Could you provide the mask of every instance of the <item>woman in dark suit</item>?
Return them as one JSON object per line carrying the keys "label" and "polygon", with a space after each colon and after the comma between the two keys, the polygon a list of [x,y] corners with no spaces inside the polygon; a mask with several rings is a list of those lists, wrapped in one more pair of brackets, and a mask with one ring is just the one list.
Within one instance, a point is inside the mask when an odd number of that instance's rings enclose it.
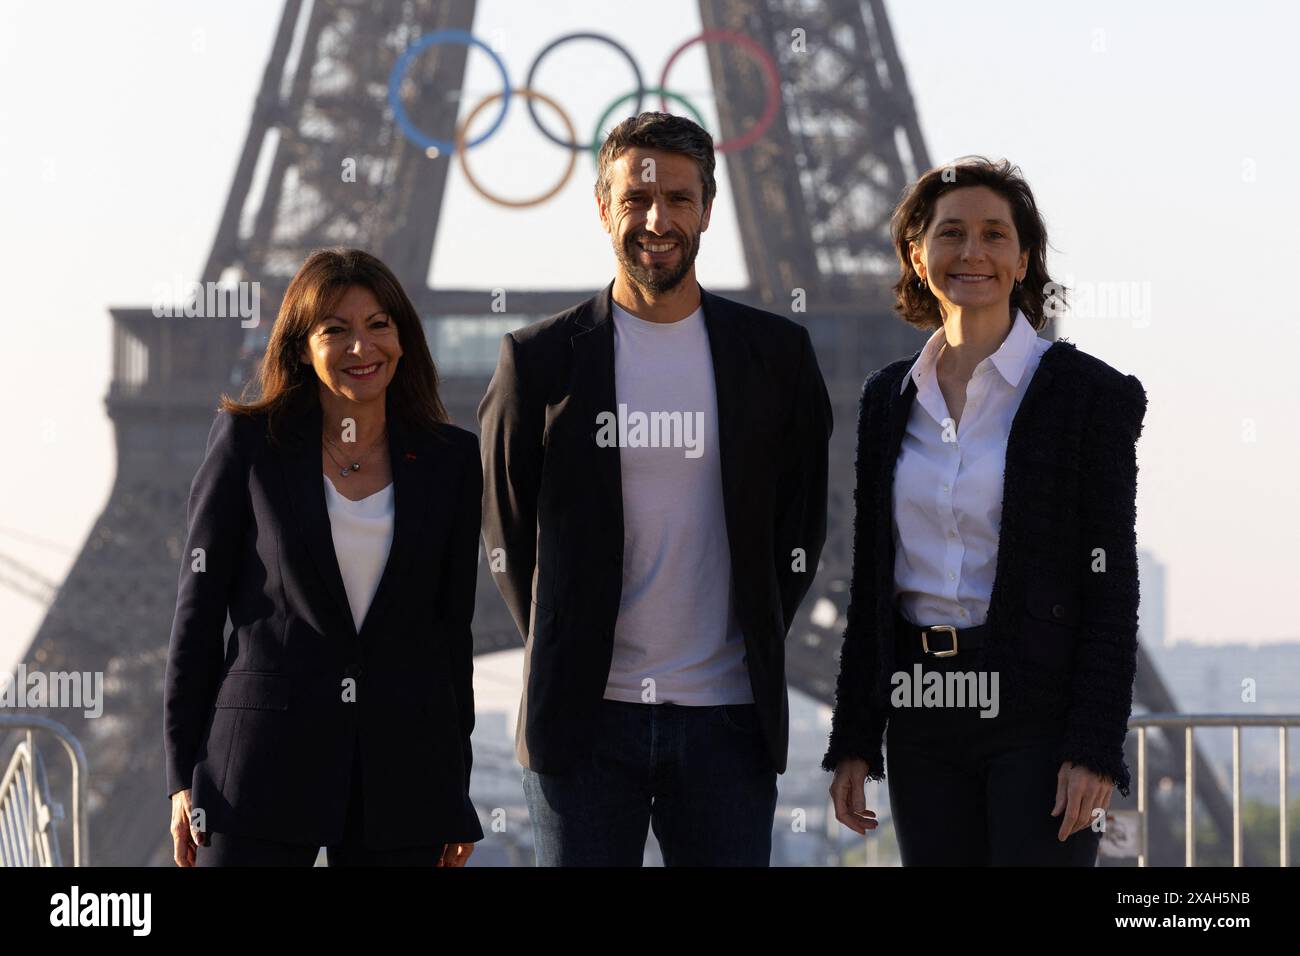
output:
{"label": "woman in dark suit", "polygon": [[853,573],[832,730],[823,768],[834,773],[831,793],[838,820],[860,834],[876,827],[875,813],[865,808],[864,782],[886,778],[882,744],[889,753],[890,805],[904,865],[1093,865],[1113,787],[1129,792],[1124,747],[1135,671],[1138,591],[1135,541],[1136,445],[1147,405],[1141,384],[1064,341],[1050,342],[1037,336],[1062,295],[1045,270],[1046,230],[1029,188],[1016,167],[976,157],[925,173],[909,190],[893,215],[892,232],[901,267],[896,308],[909,323],[934,332],[920,352],[876,371],[864,384],[859,421]]}
{"label": "woman in dark suit", "polygon": [[[165,740],[176,863],[196,865],[311,865],[324,845],[331,865],[463,865],[483,831],[468,795],[473,718],[471,617],[474,609],[482,485],[477,437],[450,424],[438,395],[437,376],[415,309],[388,267],[360,250],[325,250],[310,256],[288,287],[258,373],[259,398],[245,405],[223,396],[189,499],[188,525],[165,681]],[[227,613],[234,630],[223,642]]]}

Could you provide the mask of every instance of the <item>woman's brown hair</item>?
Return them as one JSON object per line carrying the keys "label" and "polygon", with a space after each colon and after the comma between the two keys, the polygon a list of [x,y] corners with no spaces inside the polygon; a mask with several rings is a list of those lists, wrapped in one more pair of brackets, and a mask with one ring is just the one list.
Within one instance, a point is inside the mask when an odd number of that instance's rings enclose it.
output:
{"label": "woman's brown hair", "polygon": [[295,274],[286,291],[254,380],[243,391],[255,386],[258,398],[250,401],[236,401],[223,393],[219,408],[234,415],[267,414],[272,435],[281,416],[296,417],[319,405],[319,380],[312,366],[301,361],[301,353],[315,324],[330,314],[350,286],[367,287],[397,327],[402,354],[388,388],[388,408],[414,425],[436,433],[450,420],[439,396],[437,372],[414,306],[393,273],[377,257],[357,248],[334,248],[314,251]]}
{"label": "woman's brown hair", "polygon": [[909,243],[916,242],[919,246],[932,221],[939,197],[955,189],[974,186],[986,186],[1006,200],[1010,207],[1021,251],[1029,250],[1026,275],[1010,296],[1010,311],[1012,315],[1018,307],[1036,330],[1041,330],[1047,321],[1046,302],[1053,301],[1053,314],[1064,306],[1065,288],[1052,280],[1046,269],[1047,232],[1032,193],[1019,168],[1005,159],[994,162],[982,156],[967,156],[950,165],[932,168],[919,177],[908,189],[892,215],[890,229],[900,268],[900,277],[894,287],[895,299],[894,309],[905,321],[923,330],[933,330],[943,325],[939,300],[919,278],[911,262]]}

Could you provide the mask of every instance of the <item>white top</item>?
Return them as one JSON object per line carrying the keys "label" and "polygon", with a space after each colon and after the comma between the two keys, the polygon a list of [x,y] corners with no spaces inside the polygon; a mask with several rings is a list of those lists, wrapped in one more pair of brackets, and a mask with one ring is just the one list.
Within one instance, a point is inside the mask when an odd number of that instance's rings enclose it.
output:
{"label": "white top", "polygon": [[351,500],[339,492],[327,476],[321,475],[326,487],[326,500],[335,552],[356,629],[359,633],[387,562],[392,540],[394,515],[393,483],[358,501]]}
{"label": "white top", "polygon": [[893,528],[895,548],[894,592],[904,617],[921,626],[944,624],[970,628],[984,623],[995,579],[1002,505],[1006,448],[1011,425],[1041,357],[1052,344],[1039,336],[1019,309],[1002,346],[976,366],[966,389],[966,402],[958,427],[954,428],[935,371],[937,356],[944,342],[944,329],[935,330],[908,374],[918,384],[896,466],[893,490]]}
{"label": "white top", "polygon": [[613,306],[616,409],[624,521],[624,551],[621,604],[615,628],[612,662],[604,697],[614,700],[699,706],[752,703],[742,632],[734,611],[729,543],[725,521],[715,384],[711,351],[702,308],[673,323],[654,323]]}

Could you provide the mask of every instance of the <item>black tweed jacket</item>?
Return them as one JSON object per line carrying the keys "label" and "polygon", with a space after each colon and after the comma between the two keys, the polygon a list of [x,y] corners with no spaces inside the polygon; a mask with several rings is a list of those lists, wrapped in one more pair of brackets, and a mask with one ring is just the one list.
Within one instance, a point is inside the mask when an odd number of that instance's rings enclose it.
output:
{"label": "black tweed jacket", "polygon": [[[1019,408],[1008,439],[997,569],[988,613],[987,668],[998,671],[1002,709],[1065,719],[1061,757],[1109,776],[1126,796],[1130,779],[1123,752],[1136,666],[1138,589],[1135,528],[1136,446],[1148,402],[1141,384],[1061,339],[1046,349]],[[832,771],[843,757],[867,759],[870,779],[885,778],[882,742],[888,718],[890,677],[896,669],[892,622],[895,553],[892,519],[893,474],[917,386],[912,382],[900,393],[902,381],[920,352],[875,371],[864,384],[859,412],[852,581],[832,728],[822,768]]]}

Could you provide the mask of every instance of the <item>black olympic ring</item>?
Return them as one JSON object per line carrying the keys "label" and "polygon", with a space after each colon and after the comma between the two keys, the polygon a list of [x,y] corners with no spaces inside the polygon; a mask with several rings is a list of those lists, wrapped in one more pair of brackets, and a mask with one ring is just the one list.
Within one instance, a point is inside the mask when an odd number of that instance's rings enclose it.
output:
{"label": "black olympic ring", "polygon": [[[636,103],[633,115],[640,114],[645,91],[642,74],[634,57],[628,49],[608,35],[592,32],[575,32],[557,37],[537,54],[529,69],[524,87],[528,89],[534,89],[533,81],[539,66],[544,57],[561,45],[574,40],[593,40],[608,45],[617,51],[630,65],[636,82],[635,94]],[[527,101],[527,108],[534,123],[544,136],[557,145],[577,152],[594,148],[594,144],[580,144],[565,141],[554,135],[545,127],[537,113],[534,100],[530,97]]]}

